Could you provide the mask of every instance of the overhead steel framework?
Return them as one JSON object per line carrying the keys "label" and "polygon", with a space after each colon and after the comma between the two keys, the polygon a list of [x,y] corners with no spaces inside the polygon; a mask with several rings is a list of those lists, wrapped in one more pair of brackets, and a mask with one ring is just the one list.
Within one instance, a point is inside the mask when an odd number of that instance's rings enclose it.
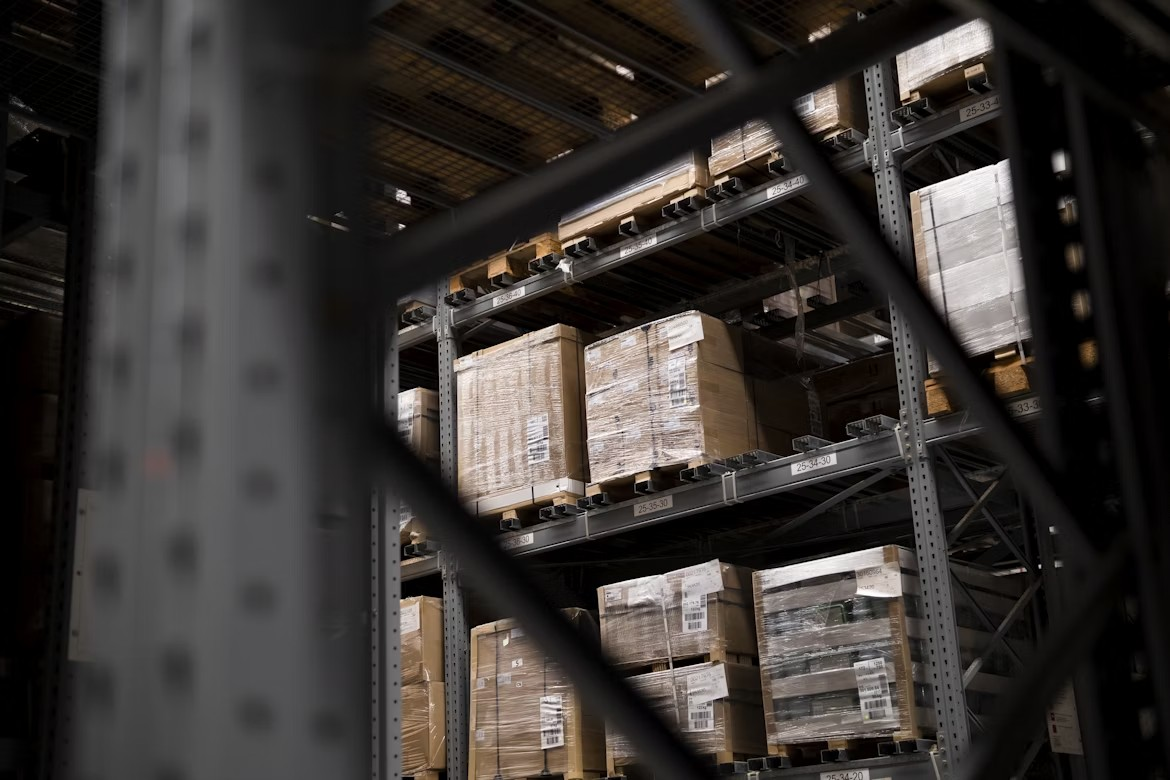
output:
{"label": "overhead steel framework", "polygon": [[[715,0],[679,1],[712,53],[735,73],[726,86],[687,100],[387,239],[305,225],[306,204],[329,201],[346,215],[361,215],[358,156],[352,144],[317,141],[355,137],[362,113],[359,57],[368,12],[359,3],[165,0],[109,3],[106,25],[106,111],[94,297],[100,314],[91,352],[95,390],[92,474],[72,465],[62,473],[60,511],[67,514],[80,487],[101,487],[101,520],[90,529],[94,662],[86,665],[75,705],[61,684],[60,729],[46,729],[65,764],[45,763],[42,777],[400,777],[397,612],[402,572],[388,534],[401,495],[440,537],[447,643],[449,772],[466,775],[467,636],[462,587],[513,616],[665,777],[701,778],[706,769],[615,672],[583,646],[522,565],[528,553],[837,478],[845,494],[876,474],[906,471],[930,629],[930,657],[946,773],[961,778],[1011,777],[1035,750],[1047,705],[1075,677],[1089,773],[1096,777],[1153,776],[1170,769],[1170,683],[1165,586],[1170,563],[1166,271],[1166,159],[1160,106],[1119,81],[1133,58],[1113,26],[1100,23],[1101,69],[1045,32],[1066,9],[1082,34],[1095,16],[1090,3],[915,1],[893,5],[795,52],[800,56],[763,64]],[[737,123],[759,114],[773,123],[798,173],[659,229],[664,240],[675,242],[807,190],[833,221],[859,271],[890,298],[902,417],[897,427],[834,446],[834,467],[798,480],[791,458],[769,459],[675,490],[673,512],[644,518],[629,504],[593,510],[535,530],[510,553],[455,498],[453,363],[462,326],[489,316],[487,308],[439,303],[434,324],[386,334],[386,313],[404,292],[428,284]],[[984,114],[1001,117],[1011,158],[1036,355],[1038,404],[1003,405],[976,371],[910,274],[903,178],[908,153]],[[976,435],[997,454],[1030,506],[1038,549],[1005,541],[1032,580],[1006,621],[989,629],[999,639],[1042,591],[1052,593],[1047,631],[1000,717],[983,735],[965,707],[964,689],[975,669],[962,666],[955,646],[950,546],[939,506],[940,473],[952,473],[971,504],[960,526],[982,522],[1004,538],[998,519],[943,447]],[[1001,101],[901,128],[891,122],[890,57],[964,21],[950,5],[988,15],[1001,46]],[[398,439],[393,413],[400,345],[421,342],[429,328],[438,345],[443,474],[433,474]],[[862,150],[829,160],[788,107],[798,96],[864,69],[871,137]],[[973,419],[925,419],[920,382],[927,348],[947,371]],[[615,249],[536,278],[508,306],[632,259]],[[877,222],[841,171],[870,170],[878,186]],[[886,766],[898,778],[931,777],[936,767],[915,756]],[[1093,340],[1101,357],[1099,370],[1075,358],[1080,344]],[[1071,294],[1092,299],[1091,317],[1070,317]],[[80,323],[85,295],[68,301]],[[1039,444],[1022,425],[1040,426]],[[1071,161],[1054,170],[1054,151]]]}

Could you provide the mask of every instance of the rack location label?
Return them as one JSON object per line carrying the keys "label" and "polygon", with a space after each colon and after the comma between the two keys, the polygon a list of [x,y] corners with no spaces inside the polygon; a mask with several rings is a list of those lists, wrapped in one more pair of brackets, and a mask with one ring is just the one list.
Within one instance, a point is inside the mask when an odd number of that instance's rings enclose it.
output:
{"label": "rack location label", "polygon": [[633,512],[634,517],[639,517],[672,508],[673,506],[673,496],[667,495],[660,497],[640,502],[634,505]]}
{"label": "rack location label", "polygon": [[973,120],[1000,107],[1000,96],[996,94],[985,99],[964,107],[960,111],[960,124]]}
{"label": "rack location label", "polygon": [[793,476],[805,474],[829,467],[837,464],[837,454],[832,452],[807,458],[803,460],[792,463],[791,472]]}
{"label": "rack location label", "polygon": [[507,539],[501,543],[501,547],[505,550],[510,550],[531,545],[535,542],[533,533],[529,532]]}
{"label": "rack location label", "polygon": [[633,242],[621,248],[619,255],[619,259],[625,259],[630,256],[649,248],[656,246],[658,242],[658,235],[656,233]]}
{"label": "rack location label", "polygon": [[768,188],[765,199],[770,200],[779,197],[795,189],[803,187],[808,184],[808,176],[800,174],[785,180]]}
{"label": "rack location label", "polygon": [[521,285],[501,293],[495,296],[492,303],[493,308],[506,304],[519,299],[523,297],[525,293],[525,286]]}

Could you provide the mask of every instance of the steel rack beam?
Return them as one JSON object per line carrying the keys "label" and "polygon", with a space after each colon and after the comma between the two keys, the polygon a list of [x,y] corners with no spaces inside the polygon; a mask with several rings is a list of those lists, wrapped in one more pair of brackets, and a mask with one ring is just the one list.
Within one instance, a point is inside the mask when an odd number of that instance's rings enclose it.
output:
{"label": "steel rack beam", "polygon": [[633,123],[617,134],[611,143],[593,144],[542,167],[525,180],[507,182],[472,200],[440,219],[429,219],[374,246],[377,254],[393,261],[378,264],[378,273],[398,280],[391,283],[411,289],[495,251],[520,233],[538,232],[577,206],[625,184],[630,178],[691,150],[700,138],[709,138],[759,113],[759,106],[771,101],[791,102],[809,92],[956,26],[960,20],[931,1],[920,0],[891,8],[861,24],[848,26],[809,46],[797,69],[787,60],[766,65],[755,77],[738,79],[707,94]]}
{"label": "steel rack beam", "polygon": [[[816,484],[898,467],[904,464],[904,448],[894,432],[869,438],[836,443],[810,453],[788,456],[706,480],[660,492],[648,499],[633,500],[594,509],[565,519],[542,523],[524,530],[501,535],[498,544],[518,556],[526,556],[572,546],[740,503],[801,489]],[[925,420],[923,430],[927,446],[932,447],[981,435],[984,431],[963,413]],[[427,558],[412,563],[403,569],[403,580],[411,580],[435,574],[438,570],[437,558]],[[1022,422],[1033,422],[1041,415],[1033,397],[1016,399],[1021,411],[1017,418]]]}
{"label": "steel rack beam", "polygon": [[[594,255],[571,259],[571,273],[555,270],[529,277],[513,287],[487,294],[470,303],[451,310],[455,325],[462,327],[568,287],[575,283],[616,269],[627,263],[647,256],[779,204],[795,196],[808,194],[807,179],[796,175],[755,187],[736,197],[704,207],[700,212],[649,231],[638,238],[616,244]],[[895,131],[893,154],[908,154],[940,139],[962,132],[999,116],[1000,110],[998,94],[992,93],[950,107],[928,118],[908,124]],[[833,158],[837,169],[843,173],[857,173],[870,165],[866,147],[843,152]],[[399,337],[400,349],[416,346],[433,338],[433,330],[424,324],[402,328]]]}

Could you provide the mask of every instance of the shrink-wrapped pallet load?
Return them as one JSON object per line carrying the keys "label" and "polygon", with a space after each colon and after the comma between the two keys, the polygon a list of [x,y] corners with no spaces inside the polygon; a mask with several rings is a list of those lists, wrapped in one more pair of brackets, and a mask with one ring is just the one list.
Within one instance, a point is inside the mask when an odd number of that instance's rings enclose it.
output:
{"label": "shrink-wrapped pallet load", "polygon": [[[531,640],[516,621],[507,619],[475,627],[471,633],[472,686],[470,711],[471,747],[468,776],[474,780],[522,780],[547,774],[563,774],[566,780],[600,776],[604,771],[604,722],[584,703],[563,669]],[[586,610],[569,609],[563,613],[581,633],[582,641],[597,646],[597,623]]]}
{"label": "shrink-wrapped pallet load", "polygon": [[919,282],[967,352],[974,356],[1007,347],[1017,347],[1022,354],[1024,341],[1031,336],[1025,296],[1009,164],[1005,161],[943,181],[911,193],[911,214]]}
{"label": "shrink-wrapped pallet load", "polygon": [[431,597],[413,597],[400,600],[400,618],[402,734],[402,768],[405,776],[423,777],[428,773],[436,773],[446,768],[444,687],[443,616],[441,600]]}
{"label": "shrink-wrapped pallet load", "polygon": [[[972,65],[983,62],[993,52],[993,40],[990,26],[982,20],[973,20],[897,55],[896,63],[900,96],[903,103],[914,99],[916,92],[941,79],[949,79],[958,84],[964,80],[964,71]],[[948,84],[946,88],[950,89],[954,86]]]}
{"label": "shrink-wrapped pallet load", "polygon": [[[426,463],[437,467],[439,459],[438,408],[438,395],[435,391],[424,388],[414,388],[398,394],[398,426],[399,434],[417,456]],[[426,539],[426,530],[409,505],[403,502],[400,507],[399,520],[400,540],[402,544],[417,543]]]}
{"label": "shrink-wrapped pallet load", "polygon": [[727,660],[737,656],[754,657],[757,651],[752,606],[751,571],[715,560],[670,572],[606,585],[597,590],[603,649],[611,662],[622,669],[706,656],[716,660]]}
{"label": "shrink-wrapped pallet load", "polygon": [[562,325],[554,325],[455,360],[457,399],[458,488],[461,499],[480,515],[532,504],[560,494],[582,496],[587,474],[583,415],[581,337],[576,329]]}
{"label": "shrink-wrapped pallet load", "polygon": [[[586,408],[590,470],[594,483],[623,478],[654,469],[735,456],[756,448],[783,453],[789,452],[791,439],[807,432],[807,397],[797,382],[772,383],[760,394],[744,370],[777,346],[728,326],[714,317],[692,311],[668,317],[618,334],[591,345],[585,349]],[[776,411],[789,412],[787,425],[796,430],[776,429],[762,422]]]}

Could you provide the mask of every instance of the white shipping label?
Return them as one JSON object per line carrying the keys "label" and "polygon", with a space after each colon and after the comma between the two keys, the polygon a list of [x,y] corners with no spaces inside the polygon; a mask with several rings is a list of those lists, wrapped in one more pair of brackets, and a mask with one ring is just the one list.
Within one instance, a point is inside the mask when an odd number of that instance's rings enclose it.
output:
{"label": "white shipping label", "polygon": [[476,689],[482,689],[486,688],[486,678],[477,678],[476,683]]}
{"label": "white shipping label", "polygon": [[620,602],[622,598],[622,589],[619,587],[612,587],[605,590],[605,601],[606,605]]}
{"label": "white shipping label", "polygon": [[420,627],[420,614],[419,609],[420,605],[417,603],[400,611],[400,633],[404,634],[418,631]]}
{"label": "white shipping label", "polygon": [[902,581],[900,567],[895,563],[886,563],[880,566],[859,569],[855,572],[856,590],[856,595],[878,598],[896,598],[902,595]]}
{"label": "white shipping label", "polygon": [[523,658],[518,658],[511,661],[511,668],[521,668],[523,665]]}
{"label": "white shipping label", "polygon": [[832,452],[807,458],[803,460],[792,463],[791,472],[793,476],[805,474],[829,467],[837,464],[837,454]]}
{"label": "white shipping label", "polygon": [[703,670],[689,674],[687,678],[687,688],[689,700],[694,703],[703,703],[727,697],[729,693],[724,664],[715,664]]}
{"label": "white shipping label", "polygon": [[[870,772],[868,768],[861,768],[857,769],[848,769],[836,770],[820,773],[819,780],[870,780]],[[885,780],[885,778],[879,778],[879,780]]]}
{"label": "white shipping label", "polygon": [[1083,755],[1083,748],[1075,697],[1070,683],[1059,693],[1048,712],[1047,724],[1051,750],[1056,753]]}
{"label": "white shipping label", "polygon": [[509,686],[512,682],[512,677],[511,673],[500,673],[497,678],[497,687]]}
{"label": "white shipping label", "polygon": [[703,340],[704,336],[701,317],[699,314],[689,314],[673,320],[667,324],[666,331],[668,346],[668,351],[673,351],[697,342]]}
{"label": "white shipping label", "polygon": [[717,559],[706,563],[682,569],[682,590],[684,597],[700,594],[707,594],[719,592],[724,588],[721,564]]}
{"label": "white shipping label", "polygon": [[404,404],[399,407],[398,412],[398,428],[401,435],[408,436],[412,428],[413,409],[412,405]]}
{"label": "white shipping label", "polygon": [[475,734],[475,742],[483,742],[486,738],[486,733],[484,729],[476,729]]}
{"label": "white shipping label", "polygon": [[862,721],[866,723],[874,721],[895,719],[896,715],[893,709],[888,676],[883,658],[876,658],[853,663],[857,684]]}
{"label": "white shipping label", "polygon": [[528,464],[548,462],[550,458],[549,433],[548,414],[531,416],[527,422],[526,442],[527,448],[527,460]]}
{"label": "white shipping label", "polygon": [[793,109],[797,115],[803,117],[813,113],[816,109],[814,97],[812,92],[793,101]]}
{"label": "white shipping label", "polygon": [[687,356],[679,356],[670,358],[668,362],[668,387],[670,408],[677,408],[691,405],[690,396],[687,385]]}
{"label": "white shipping label", "polygon": [[714,701],[710,700],[700,702],[688,697],[688,713],[687,732],[705,732],[714,730]]}
{"label": "white shipping label", "polygon": [[550,695],[540,697],[541,749],[548,749],[565,746],[564,730],[564,717],[562,695]]}
{"label": "white shipping label", "polygon": [[653,234],[644,238],[635,241],[621,248],[619,252],[619,259],[625,259],[630,256],[641,252],[657,245],[658,241],[658,234]]}
{"label": "white shipping label", "polygon": [[519,628],[515,628],[510,631],[510,639],[515,640],[524,636],[523,629]]}
{"label": "white shipping label", "polygon": [[663,604],[666,583],[664,577],[656,576],[638,582],[629,586],[627,597],[627,606],[659,606]]}
{"label": "white shipping label", "polygon": [[682,602],[682,634],[708,631],[708,596],[705,592],[689,597],[684,595]]}

